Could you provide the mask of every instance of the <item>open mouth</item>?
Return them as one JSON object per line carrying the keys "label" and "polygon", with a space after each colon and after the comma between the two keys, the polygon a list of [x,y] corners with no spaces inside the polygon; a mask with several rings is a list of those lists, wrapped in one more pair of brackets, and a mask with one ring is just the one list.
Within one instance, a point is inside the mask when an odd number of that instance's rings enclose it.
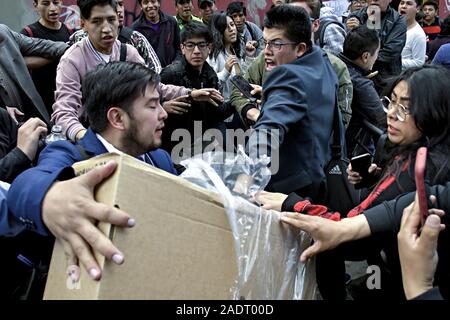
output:
{"label": "open mouth", "polygon": [[267,71],[271,71],[275,66],[276,68],[276,64],[272,62],[274,61],[269,60],[265,60],[266,70]]}
{"label": "open mouth", "polygon": [[399,14],[402,15],[406,15],[406,11],[403,10],[399,10]]}

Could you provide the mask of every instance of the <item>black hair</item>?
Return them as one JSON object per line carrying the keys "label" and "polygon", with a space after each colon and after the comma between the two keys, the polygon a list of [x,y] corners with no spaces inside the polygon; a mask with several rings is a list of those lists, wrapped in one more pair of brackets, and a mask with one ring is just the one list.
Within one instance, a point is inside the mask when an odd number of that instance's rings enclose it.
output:
{"label": "black hair", "polygon": [[231,16],[233,14],[242,12],[246,17],[246,7],[245,7],[243,2],[237,1],[236,1],[228,4],[227,9],[227,15]]}
{"label": "black hair", "polygon": [[304,42],[309,48],[312,44],[311,39],[311,24],[309,16],[305,9],[301,7],[284,4],[272,7],[266,14],[264,20],[264,27],[270,29],[275,28],[284,30],[284,35],[291,41],[297,43]]}
{"label": "black hair", "polygon": [[440,35],[444,35],[449,36],[450,34],[450,14],[442,21],[441,26],[441,28]]}
{"label": "black hair", "polygon": [[[221,52],[225,52],[224,33],[228,26],[227,19],[228,15],[224,12],[219,12],[221,13],[216,13],[212,14],[209,20],[208,25],[212,35],[213,43],[213,47],[209,56],[217,60],[217,58]],[[243,58],[240,51],[240,42],[238,38],[237,41],[231,45],[233,50],[234,50],[234,54],[239,58]]]}
{"label": "black hair", "polygon": [[93,70],[87,73],[82,82],[83,103],[89,119],[90,127],[96,132],[102,133],[106,129],[108,124],[107,115],[108,110],[112,107],[119,107],[129,114],[132,112],[131,108],[134,100],[140,95],[144,95],[148,84],[159,84],[159,75],[150,69],[138,63],[130,62],[122,62],[116,61],[105,64],[100,64]]}
{"label": "black hair", "polygon": [[206,25],[203,23],[195,21],[191,21],[185,25],[181,33],[181,43],[183,43],[188,40],[196,37],[203,38],[209,43],[212,43],[213,39],[211,33]]}
{"label": "black hair", "polygon": [[430,0],[428,2],[427,0],[424,4],[423,2],[423,6],[429,5],[433,6],[436,11],[438,11],[438,3],[436,1]]}
{"label": "black hair", "polygon": [[77,4],[80,10],[81,17],[85,19],[89,19],[91,15],[92,9],[95,6],[105,6],[109,5],[115,10],[113,11],[117,11],[117,4],[116,0],[77,0]]}
{"label": "black hair", "polygon": [[373,29],[369,29],[366,25],[362,25],[355,28],[348,32],[344,42],[343,49],[343,54],[351,60],[355,60],[362,56],[363,52],[368,52],[372,55],[374,55],[380,44],[380,40],[377,31]]}
{"label": "black hair", "polygon": [[[414,161],[416,152],[419,147],[425,146],[428,148],[427,163],[427,174],[431,184],[437,184],[447,182],[450,178],[450,160],[448,156],[450,152],[450,96],[448,93],[448,85],[450,82],[450,71],[444,67],[435,65],[430,65],[426,64],[422,67],[415,67],[404,70],[399,76],[395,78],[387,88],[386,94],[388,98],[400,81],[406,81],[408,87],[410,116],[414,119],[416,126],[422,133],[422,137],[417,141],[408,145],[402,146],[395,146],[391,144],[387,144],[389,152],[387,152],[385,158],[389,160],[390,167],[385,174],[399,174],[402,166],[405,161]],[[432,86],[425,86],[424,83],[432,83]]]}

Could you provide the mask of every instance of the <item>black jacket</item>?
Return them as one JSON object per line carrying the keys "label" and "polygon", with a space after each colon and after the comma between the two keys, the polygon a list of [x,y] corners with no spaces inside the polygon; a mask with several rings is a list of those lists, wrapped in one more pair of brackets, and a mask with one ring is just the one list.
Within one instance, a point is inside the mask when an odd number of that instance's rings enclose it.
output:
{"label": "black jacket", "polygon": [[17,139],[17,126],[4,108],[0,108],[0,180],[6,182],[10,183],[23,171],[31,167],[31,162],[25,154],[20,149],[16,147]]}
{"label": "black jacket", "polygon": [[[349,125],[346,131],[346,141],[348,154],[351,155],[356,145],[355,139],[361,128],[362,130],[358,136],[358,140],[364,140],[364,136],[367,131],[363,123],[363,119],[367,120],[371,123],[379,127],[385,127],[386,119],[386,115],[382,108],[379,96],[372,81],[366,77],[369,73],[369,71],[363,69],[354,63],[341,53],[338,57],[346,64],[350,74],[353,87],[353,97],[351,106],[352,112],[352,117]],[[370,141],[361,141],[367,148]]]}
{"label": "black jacket", "polygon": [[[439,234],[437,251],[439,256],[439,260],[434,279],[436,286],[440,288],[428,291],[415,299],[449,299],[450,281],[450,253],[449,248],[450,240],[449,222],[450,202],[450,181],[443,185],[430,187],[429,194],[435,195],[437,199],[436,207],[445,211],[447,213],[442,218],[442,223],[446,224],[446,229]],[[384,235],[384,238],[391,239],[395,248],[396,246],[396,236],[400,229],[402,215],[404,210],[410,203],[414,201],[415,196],[415,192],[412,192],[399,197],[394,200],[386,202],[371,209],[366,210],[364,214],[369,224],[372,235]]]}
{"label": "black jacket", "polygon": [[[385,80],[386,78],[400,74],[402,65],[401,62],[401,53],[405,44],[407,27],[405,19],[397,11],[390,7],[389,6],[384,16],[382,14],[381,30],[379,30],[379,34],[381,42],[381,46],[378,57],[373,69],[379,71],[379,77]],[[364,8],[356,12],[350,14],[349,18],[354,17],[358,18],[361,24],[366,24],[368,19],[367,8]]]}
{"label": "black jacket", "polygon": [[[225,103],[216,107],[207,102],[192,102],[190,111],[182,115],[170,114],[165,122],[165,127],[163,131],[163,143],[162,147],[170,153],[172,149],[177,142],[170,141],[171,134],[174,130],[179,128],[183,129],[187,129],[195,140],[200,137],[194,137],[194,121],[202,121],[202,131],[197,133],[202,133],[211,128],[215,128],[219,122],[227,118],[233,114],[234,110],[233,106],[229,103]],[[180,86],[193,89],[210,88],[218,89],[219,85],[219,81],[217,75],[212,67],[205,61],[201,72],[196,71],[189,65],[184,57],[163,69],[160,75],[162,83]]]}
{"label": "black jacket", "polygon": [[159,32],[155,32],[151,27],[143,11],[136,21],[132,25],[132,29],[137,31],[144,35],[153,47],[158,57],[163,68],[168,65],[181,56],[180,41],[180,31],[176,19],[160,11]]}

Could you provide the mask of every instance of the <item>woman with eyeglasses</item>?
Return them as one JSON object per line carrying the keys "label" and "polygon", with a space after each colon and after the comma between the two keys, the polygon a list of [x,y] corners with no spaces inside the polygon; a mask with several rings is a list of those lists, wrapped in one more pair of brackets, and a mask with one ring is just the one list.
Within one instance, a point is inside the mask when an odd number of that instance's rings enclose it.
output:
{"label": "woman with eyeglasses", "polygon": [[[392,83],[388,89],[386,96],[382,98],[383,108],[387,115],[387,136],[384,143],[380,142],[375,155],[375,160],[368,170],[368,175],[363,178],[349,166],[347,170],[349,181],[354,184],[365,182],[370,187],[363,190],[360,204],[346,214],[341,212],[349,218],[363,214],[365,210],[373,207],[385,201],[394,199],[398,196],[416,189],[414,175],[415,156],[418,149],[425,145],[428,149],[426,171],[426,180],[429,185],[445,184],[450,178],[450,96],[449,92],[450,72],[442,67],[426,65],[419,68],[413,68],[403,71]],[[344,259],[358,261],[370,258],[369,265],[374,264],[380,267],[387,262],[379,259],[380,250],[385,249],[389,271],[384,276],[390,273],[389,281],[383,280],[383,288],[389,293],[386,297],[402,299],[401,278],[396,247],[389,247],[373,238],[349,246],[317,255],[316,265],[317,279],[320,292],[324,299],[346,299]],[[265,208],[283,211],[294,211],[304,214],[310,214],[339,220],[339,215],[332,213],[333,209],[307,203],[308,199],[304,199],[295,194],[287,195],[264,192],[254,198]]]}

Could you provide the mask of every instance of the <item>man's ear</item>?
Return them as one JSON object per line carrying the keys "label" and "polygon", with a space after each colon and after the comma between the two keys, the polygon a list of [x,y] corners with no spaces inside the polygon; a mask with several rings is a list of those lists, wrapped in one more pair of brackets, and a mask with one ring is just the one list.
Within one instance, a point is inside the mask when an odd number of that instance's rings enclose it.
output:
{"label": "man's ear", "polygon": [[296,51],[297,58],[301,57],[306,51],[307,50],[307,46],[306,44],[302,42],[303,43],[298,44],[297,47],[297,53]]}
{"label": "man's ear", "polygon": [[320,26],[320,21],[319,19],[315,19],[312,23],[312,32],[314,33],[318,31]]}
{"label": "man's ear", "polygon": [[119,130],[125,130],[129,119],[128,114],[122,109],[118,107],[112,107],[108,110],[107,115],[107,119],[108,123],[110,126]]}
{"label": "man's ear", "polygon": [[367,63],[367,62],[369,58],[369,54],[370,56],[369,52],[363,52],[361,56],[361,59],[364,64]]}

